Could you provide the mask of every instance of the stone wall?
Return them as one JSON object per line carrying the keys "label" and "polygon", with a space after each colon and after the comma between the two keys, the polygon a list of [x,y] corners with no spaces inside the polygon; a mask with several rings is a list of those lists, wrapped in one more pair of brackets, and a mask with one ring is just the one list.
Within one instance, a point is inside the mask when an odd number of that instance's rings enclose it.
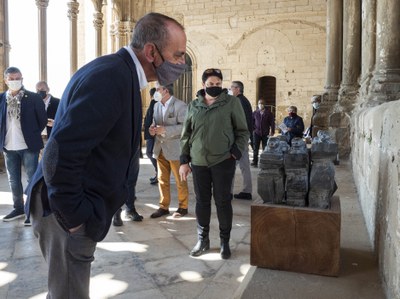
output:
{"label": "stone wall", "polygon": [[186,29],[188,40],[188,52],[193,62],[193,96],[201,86],[201,75],[205,68],[213,67],[222,69],[224,77],[224,87],[229,87],[231,79],[243,81],[245,88],[244,94],[249,98],[254,109],[257,105],[257,79],[264,76],[271,76],[276,77],[276,91],[277,123],[281,122],[286,113],[285,109],[290,105],[296,105],[307,126],[310,122],[312,111],[310,103],[311,96],[316,93],[321,93],[325,82],[326,0],[269,1],[261,0],[212,1],[208,0],[201,1],[185,0],[170,2],[165,7],[165,1],[155,0],[154,5],[158,12],[165,13],[181,21]]}
{"label": "stone wall", "polygon": [[381,272],[388,298],[400,298],[400,241],[400,207],[399,203],[400,193],[400,100],[390,102],[371,108],[365,108],[355,113],[353,119],[352,158],[353,172],[368,232],[373,246],[378,254]]}

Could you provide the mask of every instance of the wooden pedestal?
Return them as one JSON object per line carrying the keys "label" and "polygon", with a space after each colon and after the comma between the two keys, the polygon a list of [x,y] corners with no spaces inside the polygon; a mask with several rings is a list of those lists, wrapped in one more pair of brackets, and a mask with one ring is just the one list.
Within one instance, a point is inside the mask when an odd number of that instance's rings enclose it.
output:
{"label": "wooden pedestal", "polygon": [[251,248],[250,261],[251,265],[261,267],[273,269],[330,276],[338,276],[339,272],[340,254],[340,232],[341,220],[340,201],[338,196],[333,196],[331,203],[331,209],[319,209],[269,204],[253,204],[251,207]]}

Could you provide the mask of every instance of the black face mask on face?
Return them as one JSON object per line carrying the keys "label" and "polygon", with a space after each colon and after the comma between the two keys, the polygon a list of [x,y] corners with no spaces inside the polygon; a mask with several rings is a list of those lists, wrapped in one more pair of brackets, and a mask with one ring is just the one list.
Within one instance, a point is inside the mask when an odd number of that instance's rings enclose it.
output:
{"label": "black face mask on face", "polygon": [[48,92],[44,91],[41,90],[37,92],[42,98],[43,99],[45,99],[47,97],[47,93]]}
{"label": "black face mask on face", "polygon": [[206,87],[206,93],[212,97],[216,97],[220,95],[222,91],[222,87],[217,86],[213,86],[211,87]]}

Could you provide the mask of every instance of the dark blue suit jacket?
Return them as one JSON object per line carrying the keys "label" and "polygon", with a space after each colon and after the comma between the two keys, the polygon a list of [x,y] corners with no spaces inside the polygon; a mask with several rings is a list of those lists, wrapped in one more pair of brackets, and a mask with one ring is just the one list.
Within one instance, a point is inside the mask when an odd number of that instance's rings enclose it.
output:
{"label": "dark blue suit jacket", "polygon": [[[21,128],[25,142],[27,145],[29,150],[34,151],[39,151],[43,146],[43,142],[40,134],[47,124],[47,119],[44,102],[38,94],[25,90],[24,96],[21,100],[21,113],[20,118]],[[0,93],[0,150],[2,152],[5,144],[6,130],[7,110],[6,97],[6,93]]]}
{"label": "dark blue suit jacket", "polygon": [[28,198],[26,208],[29,212],[31,195],[38,183],[44,179],[42,190],[42,200],[45,215],[53,212],[62,226],[68,229],[85,223],[87,235],[95,241],[101,241],[107,234],[113,214],[123,205],[128,195],[126,181],[133,152],[139,145],[142,115],[140,87],[134,62],[127,50],[121,49],[117,53],[100,57],[84,66],[73,75],[62,96],[51,135],[48,141],[40,164],[27,189]]}

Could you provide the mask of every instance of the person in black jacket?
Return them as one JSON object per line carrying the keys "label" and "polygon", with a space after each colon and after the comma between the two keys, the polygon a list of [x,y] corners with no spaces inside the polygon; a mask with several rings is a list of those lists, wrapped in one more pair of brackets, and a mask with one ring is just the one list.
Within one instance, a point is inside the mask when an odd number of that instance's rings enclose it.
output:
{"label": "person in black jacket", "polygon": [[[232,195],[237,199],[252,200],[252,183],[249,158],[248,145],[242,154],[242,157],[238,161],[239,167],[241,171],[243,180],[243,187],[242,191],[237,194]],[[233,95],[240,99],[241,104],[243,108],[246,119],[247,126],[249,131],[250,137],[251,146],[253,147],[252,136],[253,127],[252,114],[252,109],[251,105],[249,101],[243,94],[244,90],[244,84],[240,81],[232,81],[230,89]],[[232,191],[233,189],[233,181],[232,183]]]}
{"label": "person in black jacket", "polygon": [[[0,94],[0,149],[3,153],[10,187],[14,204],[14,209],[2,219],[6,222],[25,217],[24,209],[23,188],[21,173],[23,164],[29,182],[37,169],[39,154],[44,145],[40,134],[46,125],[47,119],[44,103],[39,95],[25,89],[23,85],[23,79],[21,71],[15,67],[9,67],[4,72],[4,81],[8,87],[7,91]],[[28,216],[24,225],[30,225]]]}
{"label": "person in black jacket", "polygon": [[47,117],[46,135],[44,136],[42,132],[42,136],[45,142],[46,141],[50,135],[53,125],[56,113],[59,105],[60,99],[53,97],[49,92],[49,87],[46,81],[39,81],[36,85],[36,92],[40,95],[43,100],[45,104],[45,106]]}
{"label": "person in black jacket", "polygon": [[157,161],[154,157],[153,159],[154,136],[150,135],[149,131],[149,127],[150,127],[153,121],[154,105],[160,99],[156,100],[155,101],[154,96],[156,92],[156,88],[151,88],[150,91],[151,101],[146,113],[143,126],[144,128],[144,138],[146,141],[146,154],[147,156],[150,160],[153,166],[155,171],[155,175],[154,176],[150,178],[150,184],[156,184],[158,183],[157,174],[158,173],[157,168]]}

